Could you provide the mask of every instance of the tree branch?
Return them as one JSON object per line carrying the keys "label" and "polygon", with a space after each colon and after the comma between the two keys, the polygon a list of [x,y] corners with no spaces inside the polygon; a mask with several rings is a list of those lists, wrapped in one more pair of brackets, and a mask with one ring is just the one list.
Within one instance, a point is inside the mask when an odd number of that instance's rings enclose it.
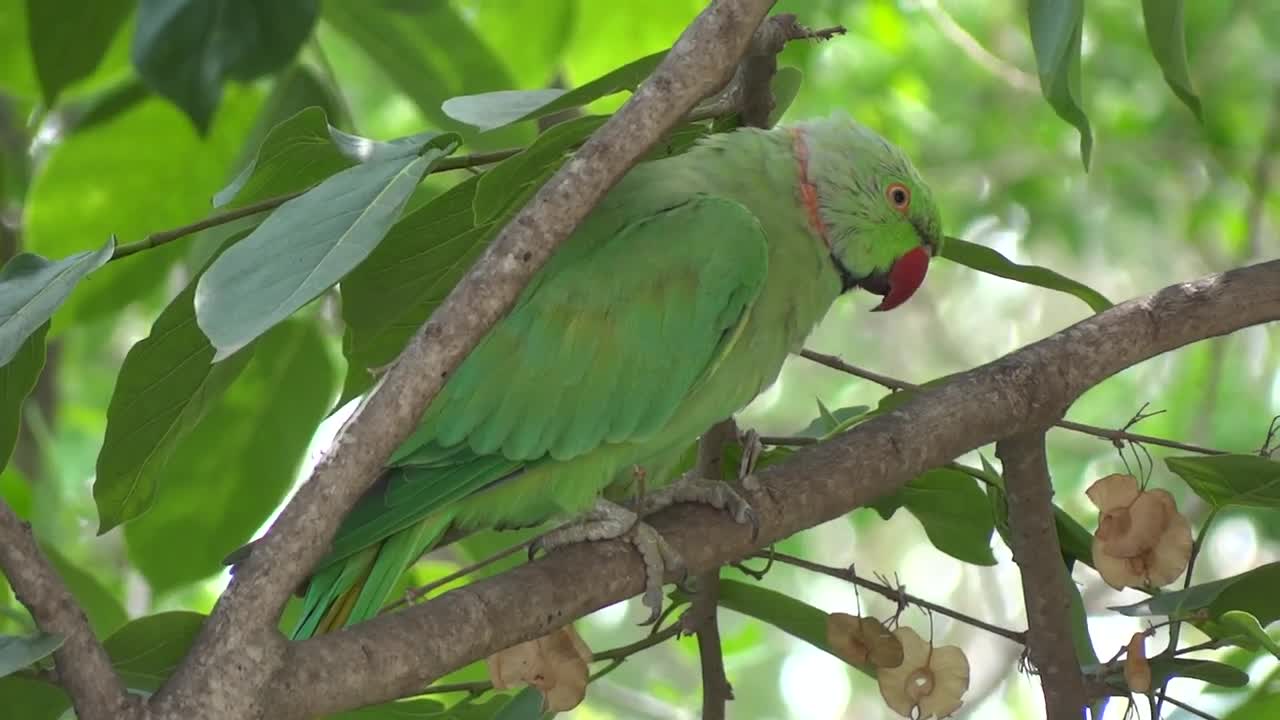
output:
{"label": "tree branch", "polygon": [[1053,490],[1047,463],[1044,431],[1030,430],[998,441],[996,452],[1002,462],[1008,500],[1008,514],[1014,559],[1020,569],[1028,626],[1027,644],[1030,658],[1041,677],[1048,720],[1081,720],[1087,701],[1083,676],[1075,652],[1070,620],[1070,579],[1061,562],[1061,549],[1052,508]]}
{"label": "tree branch", "polygon": [[[680,620],[694,631],[697,640],[702,683],[702,720],[723,720],[726,715],[726,703],[735,697],[724,667],[718,623],[719,583],[719,566],[696,576],[696,589],[688,613]],[[696,468],[699,477],[720,480],[723,476],[723,455],[725,447],[737,439],[737,425],[732,419],[727,419],[711,427],[699,442]]]}
{"label": "tree branch", "polygon": [[84,720],[113,720],[134,715],[142,708],[140,699],[129,695],[114,670],[104,648],[95,636],[83,611],[39,548],[28,524],[22,521],[4,501],[0,500],[0,566],[19,600],[29,611],[42,631],[63,636],[65,643],[53,654],[60,683],[70,695],[78,717]]}
{"label": "tree branch", "polygon": [[[420,330],[335,438],[332,448],[237,571],[183,663],[152,700],[155,716],[177,718],[242,718],[265,714],[264,696],[280,688],[275,675],[293,676],[292,651],[274,626],[291,592],[324,554],[343,516],[375,479],[394,449],[406,438],[444,382],[479,339],[511,307],[521,290],[604,194],[698,102],[722,87],[774,0],[717,1],[711,4],[684,32],[655,71],[620,109],[577,151],[506,226]],[[315,684],[308,700],[278,698],[277,707],[303,713],[307,705],[335,707],[365,704],[370,696],[390,688],[388,683],[375,683],[353,697],[350,683],[334,682],[327,693]],[[460,646],[485,644],[483,632],[472,641],[454,638]],[[334,664],[326,669],[340,676],[352,669]],[[414,688],[400,685],[390,699]],[[359,664],[372,668],[363,652]],[[386,657],[379,649],[365,650]]]}
{"label": "tree branch", "polygon": [[[1033,427],[1048,427],[1082,392],[1134,364],[1193,342],[1280,318],[1280,261],[1272,261],[1172,286],[1147,297],[1126,302],[993,362],[958,375],[835,438],[802,449],[757,474],[765,489],[748,494],[761,525],[755,542],[749,530],[713,509],[681,504],[648,518],[697,573],[740,559],[787,536],[842,515],[894,491],[924,470],[937,467],[968,451]],[[429,681],[515,643],[538,637],[579,617],[643,591],[643,563],[625,542],[612,541],[568,546],[534,562],[447,593],[422,604],[291,646],[282,671],[273,678],[268,706],[282,710],[282,717],[303,717],[387,700],[414,692]]]}
{"label": "tree branch", "polygon": [[[1125,429],[1109,429],[1060,419],[1053,426],[1110,440],[1114,444],[1129,442],[1153,445],[1208,455],[1228,454],[1224,451],[1130,432]],[[803,358],[836,370],[876,383],[893,390],[919,390],[922,386],[887,376],[850,364],[835,356],[804,349],[798,354]],[[779,442],[770,443],[761,438],[765,444],[810,444],[803,442],[795,442],[797,439],[770,438]]]}

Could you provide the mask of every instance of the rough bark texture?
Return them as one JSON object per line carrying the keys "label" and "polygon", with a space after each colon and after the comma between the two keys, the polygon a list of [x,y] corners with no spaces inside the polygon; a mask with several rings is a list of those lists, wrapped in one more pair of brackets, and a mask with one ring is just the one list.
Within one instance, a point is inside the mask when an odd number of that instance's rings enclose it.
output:
{"label": "rough bark texture", "polygon": [[1047,462],[1044,431],[1032,430],[1012,436],[997,443],[997,455],[1001,459],[1005,481],[1014,558],[1020,569],[1028,626],[1027,644],[1030,658],[1041,677],[1048,720],[1077,720],[1082,717],[1087,700],[1083,676],[1075,652],[1070,620],[1070,578],[1061,561],[1061,549],[1052,508],[1053,490]]}
{"label": "rough bark texture", "polygon": [[83,611],[38,546],[28,524],[22,521],[4,502],[0,501],[0,567],[19,601],[28,608],[40,629],[64,637],[64,643],[53,655],[60,680],[73,700],[77,716],[85,720],[111,720],[132,715],[141,708],[141,702],[127,694],[103,647],[94,634]]}
{"label": "rough bark texture", "polygon": [[[1082,392],[1123,369],[1186,344],[1280,318],[1280,261],[1273,261],[1180,284],[1118,306],[988,364],[966,372],[829,441],[801,449],[789,459],[758,473],[767,490],[749,495],[760,518],[760,535],[753,544],[749,529],[710,509],[681,504],[649,518],[697,573],[740,559],[782,538],[847,513],[901,487],[909,479],[977,447],[1053,423]],[[273,690],[294,718],[387,699],[410,693],[446,673],[514,643],[538,637],[577,618],[643,591],[644,577],[640,558],[623,542],[604,542],[568,547],[538,561],[443,595],[429,602],[293,646]]]}

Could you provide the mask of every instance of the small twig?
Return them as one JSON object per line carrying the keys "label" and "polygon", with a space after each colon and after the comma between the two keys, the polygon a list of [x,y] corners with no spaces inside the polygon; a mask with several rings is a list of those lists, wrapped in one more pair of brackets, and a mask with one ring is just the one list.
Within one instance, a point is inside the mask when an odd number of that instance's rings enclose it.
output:
{"label": "small twig", "polygon": [[1219,718],[1205,711],[1199,709],[1184,702],[1168,696],[1162,692],[1160,695],[1160,701],[1166,701],[1175,706],[1204,720],[1219,720]]}
{"label": "small twig", "polygon": [[[727,678],[724,667],[718,623],[719,581],[719,567],[696,576],[696,588],[689,611],[683,616],[680,623],[693,631],[697,638],[702,684],[702,719],[707,720],[724,720],[727,702],[734,698],[732,687]],[[697,477],[719,480],[723,477],[723,456],[725,448],[737,438],[737,426],[731,418],[713,425],[701,438],[698,446]]]}
{"label": "small twig", "polygon": [[519,552],[529,547],[533,539],[516,544],[431,582],[406,591],[403,597],[382,609],[379,614],[388,613],[414,602],[436,589]]}
{"label": "small twig", "polygon": [[1061,562],[1061,548],[1052,509],[1053,490],[1047,464],[1044,432],[1034,430],[997,441],[996,453],[1003,463],[1013,555],[1020,571],[1028,625],[1028,655],[1041,676],[1047,720],[1078,720],[1088,700],[1083,677],[1076,655],[1067,600],[1070,580]]}
{"label": "small twig", "polygon": [[1026,644],[1026,633],[1012,630],[992,624],[966,614],[906,593],[901,587],[895,588],[886,583],[880,583],[860,577],[850,568],[839,568],[825,565],[782,553],[775,552],[768,555],[759,554],[754,557],[771,557],[779,562],[846,581],[859,587],[874,592],[898,603],[904,602],[946,616],[963,623],[1020,644]]}
{"label": "small twig", "polygon": [[1261,246],[1263,218],[1272,180],[1271,170],[1273,157],[1280,148],[1280,87],[1276,87],[1269,126],[1263,140],[1255,162],[1253,182],[1246,211],[1248,259],[1262,257],[1263,253]]}
{"label": "small twig", "polygon": [[[662,643],[678,635],[681,631],[680,623],[676,623],[660,631],[635,642],[593,654],[591,662],[609,661],[610,665],[589,677],[590,681],[598,679],[617,667],[624,660],[641,651]],[[417,695],[427,695],[457,693],[466,693],[472,697],[494,689],[490,681],[474,681],[470,682],[434,684],[414,694]]]}
{"label": "small twig", "polygon": [[140,716],[141,710],[140,699],[128,694],[103,646],[95,636],[82,609],[39,548],[28,524],[22,521],[5,502],[0,501],[0,567],[19,601],[27,608],[41,630],[63,636],[64,643],[54,654],[54,660],[61,683],[71,697],[78,717],[87,720],[110,720]]}
{"label": "small twig", "polygon": [[[163,245],[186,236],[214,227],[226,224],[267,210],[271,210],[307,192],[309,187],[298,191],[265,199],[243,207],[215,214],[193,223],[168,230],[152,233],[142,240],[117,247],[111,257],[112,261]],[[430,174],[475,167],[500,161],[521,152],[524,148],[511,148],[486,153],[458,156],[443,159],[430,170]]]}
{"label": "small twig", "polygon": [[[1151,436],[1128,432],[1127,428],[1135,422],[1132,418],[1124,430],[1109,429],[1065,420],[1059,421],[1053,426],[1106,439],[1114,444],[1125,442],[1148,444],[1207,455],[1229,454],[1224,451]],[[798,354],[803,358],[836,370],[871,381],[892,390],[918,390],[921,386],[874,372],[845,362],[838,357],[804,349]],[[771,443],[766,441],[766,444],[809,444],[804,442],[798,443]]]}
{"label": "small twig", "polygon": [[1263,442],[1256,453],[1260,456],[1270,458],[1277,448],[1273,447],[1272,444],[1280,431],[1280,415],[1272,417]]}
{"label": "small twig", "polygon": [[[1218,511],[1218,507],[1214,507],[1204,519],[1193,543],[1188,561],[1183,584],[1184,591],[1190,587],[1193,573],[1197,559],[1202,550],[1205,539]],[[1165,653],[1169,655],[1176,655],[1182,624],[1181,618],[1170,617],[1169,621],[1170,627],[1168,644]],[[1153,717],[1159,719],[1169,680],[1167,678],[1160,686],[1159,696],[1156,701]]]}

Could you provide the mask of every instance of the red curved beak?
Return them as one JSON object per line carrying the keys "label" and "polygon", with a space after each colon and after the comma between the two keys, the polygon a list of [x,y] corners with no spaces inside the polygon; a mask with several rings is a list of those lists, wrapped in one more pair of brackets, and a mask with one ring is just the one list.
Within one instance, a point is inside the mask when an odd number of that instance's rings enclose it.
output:
{"label": "red curved beak", "polygon": [[929,252],[923,247],[917,247],[897,259],[890,268],[887,274],[887,291],[882,293],[884,299],[871,311],[887,311],[897,307],[908,300],[922,284],[927,273],[930,257]]}

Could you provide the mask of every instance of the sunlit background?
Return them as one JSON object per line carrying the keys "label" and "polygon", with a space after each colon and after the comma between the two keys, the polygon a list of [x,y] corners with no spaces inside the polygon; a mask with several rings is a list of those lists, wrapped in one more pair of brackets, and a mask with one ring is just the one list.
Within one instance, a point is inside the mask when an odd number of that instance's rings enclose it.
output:
{"label": "sunlit background", "polygon": [[[1087,4],[1082,93],[1098,139],[1090,172],[1081,167],[1077,132],[1055,116],[1040,95],[1022,2],[799,0],[778,4],[811,27],[845,24],[850,34],[826,43],[794,42],[781,61],[804,72],[804,85],[783,121],[847,112],[904,147],[933,186],[948,232],[1084,281],[1116,301],[1277,254],[1280,198],[1265,169],[1280,162],[1280,4],[1240,0],[1186,4],[1191,70],[1206,107],[1202,126],[1170,92],[1148,50],[1137,0],[1095,0]],[[21,464],[39,471],[26,479],[6,469],[0,493],[26,507],[43,536],[122,599],[130,617],[167,609],[210,610],[226,575],[157,584],[126,530],[99,537],[90,486],[115,374],[129,345],[145,335],[155,315],[188,276],[179,263],[166,289],[132,306],[124,326],[80,297],[77,320],[58,335],[56,404],[29,404]],[[42,163],[24,219],[31,241],[52,255],[95,246],[112,231],[127,239],[199,218],[208,199],[170,197],[177,185],[215,190],[229,177],[243,149],[237,145],[271,88],[261,84],[229,87],[209,138],[201,142],[178,111],[154,98],[110,123],[64,141],[53,124],[42,134]],[[671,43],[702,6],[698,1],[455,0],[449,4],[471,31],[433,38],[424,74],[453,94],[509,88],[572,87]],[[898,312],[869,315],[874,299],[864,293],[840,300],[807,346],[902,380],[919,382],[981,364],[1086,317],[1090,309],[1076,299],[935,262],[924,291]],[[1140,432],[1231,451],[1254,452],[1280,406],[1280,363],[1275,329],[1256,328],[1159,357],[1110,380],[1078,401],[1069,419],[1119,428],[1142,407],[1163,411],[1136,426]],[[869,509],[780,542],[778,549],[828,564],[896,577],[908,591],[1011,629],[1025,628],[1017,570],[997,536],[995,568],[968,566],[936,550],[906,511],[885,522]],[[826,720],[892,717],[873,682],[819,649],[725,609],[720,616],[735,718]],[[351,130],[382,140],[419,131],[437,122],[353,39],[322,20],[302,60],[335,76]],[[689,639],[649,649],[590,687],[586,703],[564,716],[576,718],[696,718],[700,692],[696,644]],[[1021,669],[1020,646],[939,616],[932,617],[934,639],[966,650],[973,672],[962,716],[999,719],[1041,716],[1038,680]],[[794,357],[777,383],[738,418],[768,436],[803,429],[824,406],[875,405],[885,389]],[[1114,446],[1098,438],[1057,430],[1050,434],[1049,458],[1059,502],[1091,529],[1095,521],[1083,491],[1096,477],[1126,469]],[[1280,525],[1263,526],[1250,512],[1231,511],[1220,518],[1195,569],[1197,582],[1235,573],[1280,557]],[[762,582],[825,610],[891,615],[893,603],[835,580],[776,565]],[[1097,652],[1110,658],[1142,623],[1105,610],[1144,596],[1110,591],[1090,568],[1076,565]],[[597,650],[638,640],[643,609],[633,602],[613,606],[577,623],[583,637]],[[1225,715],[1252,691],[1214,692],[1180,679],[1170,693],[1215,714]],[[1194,522],[1207,512],[1153,452],[1152,484],[1169,489]],[[1277,671],[1272,658],[1222,650],[1215,656],[1249,670],[1257,689]],[[440,551],[416,571],[423,582],[465,564],[472,549]],[[127,37],[120,37],[96,77],[104,84],[127,69]],[[344,413],[323,424],[307,456],[314,463]],[[337,331],[327,339],[334,378],[343,372]],[[913,608],[902,619],[927,637],[931,620]],[[437,188],[458,181],[456,172],[431,178]],[[449,679],[483,679],[477,666]],[[1123,717],[1126,703],[1116,701],[1107,717]],[[1148,643],[1151,653],[1164,647],[1163,631]],[[621,95],[590,109],[611,111]]]}

